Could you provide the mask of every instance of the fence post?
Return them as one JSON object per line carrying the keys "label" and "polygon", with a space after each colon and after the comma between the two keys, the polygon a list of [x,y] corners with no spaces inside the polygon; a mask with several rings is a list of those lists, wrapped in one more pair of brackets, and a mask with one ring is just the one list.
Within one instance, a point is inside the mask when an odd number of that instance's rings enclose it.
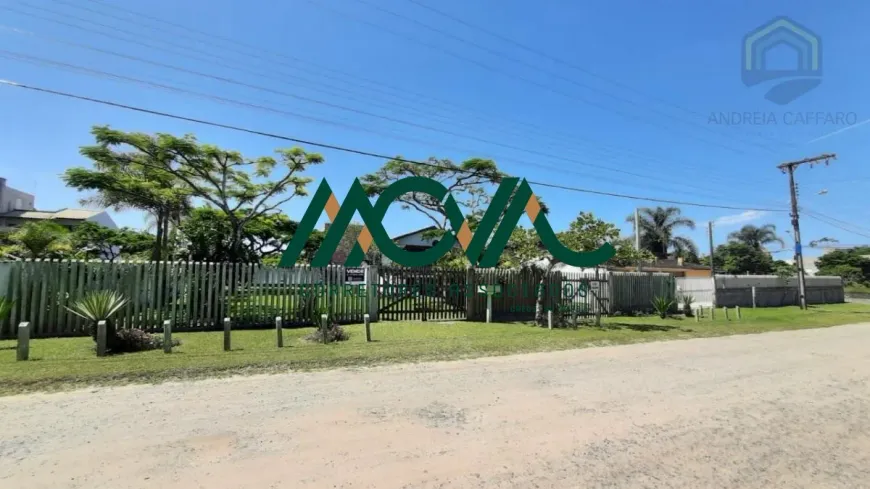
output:
{"label": "fence post", "polygon": [[548,310],[548,315],[547,319],[548,323],[548,329],[552,330],[553,325],[552,310]]}
{"label": "fence post", "polygon": [[327,329],[328,315],[324,314],[322,315],[321,316],[321,323],[322,335],[323,343],[326,344],[328,343],[328,333]]}
{"label": "fence post", "polygon": [[736,315],[738,320],[740,320],[742,319],[741,314],[740,307],[738,306],[735,307],[736,311]]}
{"label": "fence post", "polygon": [[370,315],[368,314],[364,314],[365,333],[366,337],[366,342],[371,342],[372,340],[371,334],[370,319]]}
{"label": "fence post", "polygon": [[752,307],[753,309],[756,308],[756,286],[752,286],[751,288],[752,300]]}
{"label": "fence post", "polygon": [[107,345],[106,341],[107,331],[106,321],[98,321],[97,326],[97,356],[100,357],[106,356],[107,351]]}
{"label": "fence post", "polygon": [[366,287],[366,292],[368,304],[367,306],[368,314],[371,320],[378,321],[378,294],[379,272],[378,267],[374,266],[367,266]]}
{"label": "fence post", "polygon": [[163,345],[164,353],[171,353],[172,349],[172,324],[171,320],[164,320],[163,324],[164,334],[164,338]]}
{"label": "fence post", "polygon": [[18,337],[17,354],[16,359],[19,361],[25,361],[29,359],[30,324],[29,322],[21,322],[18,327]]}
{"label": "fence post", "polygon": [[724,315],[726,320],[730,320],[728,312],[728,308],[727,307],[723,307],[723,309]]}
{"label": "fence post", "polygon": [[487,306],[486,313],[486,323],[491,323],[492,317],[492,296],[491,292],[488,287],[486,293],[487,297],[486,308]]}
{"label": "fence post", "polygon": [[711,320],[715,320],[715,311],[716,309],[714,304],[712,307],[711,305],[710,312]]}
{"label": "fence post", "polygon": [[[700,313],[696,311],[695,315],[694,313],[696,323],[697,322],[700,322]],[[703,308],[698,308],[701,309]]]}
{"label": "fence post", "polygon": [[282,318],[279,316],[275,318],[276,336],[277,347],[282,349],[283,345],[283,337]]}

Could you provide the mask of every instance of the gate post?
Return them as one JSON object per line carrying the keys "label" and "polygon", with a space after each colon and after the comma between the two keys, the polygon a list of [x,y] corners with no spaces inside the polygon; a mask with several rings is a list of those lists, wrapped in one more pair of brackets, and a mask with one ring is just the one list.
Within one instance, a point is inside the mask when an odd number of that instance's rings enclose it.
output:
{"label": "gate post", "polygon": [[466,290],[464,291],[466,296],[466,320],[475,320],[475,311],[476,293],[477,289],[475,268],[470,267],[466,269]]}
{"label": "gate post", "polygon": [[371,321],[376,322],[378,321],[378,312],[379,304],[378,297],[379,271],[378,266],[367,266],[366,281],[367,308],[369,317]]}

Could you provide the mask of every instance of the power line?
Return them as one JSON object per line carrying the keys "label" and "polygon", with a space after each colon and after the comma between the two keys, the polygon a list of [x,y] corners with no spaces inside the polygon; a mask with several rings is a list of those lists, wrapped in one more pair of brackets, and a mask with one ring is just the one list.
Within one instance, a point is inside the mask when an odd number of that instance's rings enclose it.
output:
{"label": "power line", "polygon": [[[13,87],[60,96],[143,113],[215,127],[268,137],[281,140],[380,159],[393,160],[413,164],[444,169],[442,165],[396,157],[383,154],[325,143],[317,142],[250,129],[217,122],[169,113],[71,93],[0,79],[0,84]],[[698,207],[738,210],[750,210],[774,212],[784,212],[780,209],[738,207],[654,198],[620,193],[599,191],[588,189],[528,180],[532,185],[569,191],[620,198]],[[473,171],[463,171],[468,174]]]}
{"label": "power line", "polygon": [[[295,73],[300,69],[305,71],[307,65],[318,66],[313,63],[248,44],[232,39],[212,34],[198,30],[190,26],[185,26],[155,17],[106,3],[101,0],[88,0],[93,3],[123,12],[131,16],[144,18],[156,22],[183,29],[184,33],[178,33],[157,27],[134,24],[140,27],[170,34],[170,38],[184,38],[199,43],[204,42],[191,36],[190,32],[196,33],[213,43],[215,40],[245,47],[256,52],[247,52],[234,49],[228,49],[243,55],[246,59],[253,58],[270,61],[261,54],[268,53],[282,59],[286,59],[304,63],[304,66],[292,65],[280,61],[277,63],[293,68],[293,74],[281,72],[282,77],[301,79],[310,83],[316,83],[319,88],[322,82],[312,82],[299,77]],[[528,122],[499,115],[495,120],[497,124],[512,123],[524,127],[531,128],[544,137],[562,142],[559,137],[553,137],[555,133],[575,145],[577,140],[581,140],[603,148],[600,152],[606,151],[612,154],[624,154],[638,159],[665,164],[671,164],[674,160],[665,160],[622,148],[603,144],[596,140],[577,134],[564,133],[557,130],[537,126]],[[490,126],[494,123],[479,115],[470,108],[416,92],[405,90],[382,82],[369,79],[319,65],[319,69],[341,74],[340,77],[319,73],[315,76],[320,76],[346,83],[348,76],[375,85],[366,89],[385,93],[389,96],[398,96],[394,93],[384,91],[382,87],[388,87],[395,91],[410,93],[412,102],[416,103],[423,99],[433,100],[438,103],[451,108],[451,114],[455,113],[455,108],[466,111],[472,118],[483,121]],[[78,20],[93,25],[119,32],[136,37],[136,39],[119,38],[123,41],[148,47],[154,49],[166,51],[166,48],[158,48],[151,44],[140,42],[141,34],[134,34],[112,25],[108,25],[41,7],[22,2],[26,7]],[[0,6],[5,9],[23,15],[34,17],[116,39],[119,37],[65,22],[14,9],[9,7]],[[55,2],[125,22],[132,22],[127,19],[101,11],[97,11],[83,6],[70,3],[63,0],[54,0]],[[166,40],[166,36],[160,36],[159,42],[175,46],[179,46],[183,49],[201,53],[211,58],[224,59],[204,51],[193,49],[186,45],[181,46]],[[707,171],[705,176],[719,179],[744,188],[747,184],[745,180],[732,180],[727,177],[711,175]],[[220,63],[216,64],[241,72],[239,68]],[[187,54],[180,54],[191,59],[203,59]],[[427,106],[427,115],[431,115],[432,106]],[[271,76],[259,74],[260,76],[275,79]],[[644,176],[650,180],[656,177]],[[616,161],[609,157],[608,161]],[[312,90],[321,90],[317,87]],[[687,160],[686,164],[692,165]],[[285,79],[281,82],[287,83]]]}
{"label": "power line", "polygon": [[[413,23],[431,31],[474,47],[496,56],[503,58],[515,64],[519,64],[556,78],[586,90],[594,92],[641,109],[647,110],[653,113],[692,127],[702,129],[713,134],[723,136],[708,126],[700,125],[694,122],[687,121],[668,113],[654,108],[646,107],[635,101],[600,88],[587,84],[566,76],[560,73],[537,66],[524,60],[493,49],[413,18],[391,10],[366,0],[353,0],[359,3],[407,22]],[[743,141],[766,150],[770,150],[773,148],[751,141]],[[592,103],[584,98],[584,103]],[[599,109],[604,107],[596,104]],[[618,112],[612,109],[602,109]],[[314,0],[308,0],[311,4]]]}
{"label": "power line", "polygon": [[818,221],[839,229],[853,234],[868,238],[870,238],[870,234],[865,234],[848,228],[833,221],[827,219],[819,215],[810,212],[806,212],[807,216]]}
{"label": "power line", "polygon": [[870,232],[870,228],[866,228],[834,217],[809,209],[805,207],[800,208],[808,215],[813,215],[820,219],[825,219],[826,221],[830,221],[838,223],[842,226],[846,226],[863,231]]}
{"label": "power line", "polygon": [[[368,116],[387,120],[431,131],[444,133],[456,137],[463,137],[481,142],[519,151],[575,163],[595,168],[599,168],[642,178],[650,178],[645,175],[618,169],[614,169],[582,161],[562,157],[472,136],[464,136],[457,132],[441,130],[437,128],[380,115],[310,98],[257,86],[233,80],[181,68],[132,56],[123,55],[106,50],[94,48],[98,51],[144,62],[153,65],[160,66],[217,80],[287,96],[293,98]],[[306,116],[296,113],[291,113],[260,105],[245,102],[210,94],[183,89],[101,70],[97,70],[70,64],[3,50],[0,50],[2,54],[9,58],[58,67],[123,81],[144,84],[149,86],[210,99],[223,103],[229,103],[282,114],[305,118],[323,123],[329,123],[328,119]],[[566,171],[565,167],[550,167],[539,165],[544,168],[560,171]]]}
{"label": "power line", "polygon": [[[0,58],[4,58],[27,62],[43,66],[49,66],[73,72],[125,82],[139,84],[150,88],[154,88],[210,100],[218,103],[234,105],[268,112],[283,116],[304,119],[361,132],[383,135],[383,133],[366,128],[312,116],[291,112],[260,104],[236,100],[216,95],[194,91],[132,77],[41,58],[0,50]],[[511,161],[529,166],[586,176],[568,168],[552,166],[493,154],[488,155],[501,161]],[[388,137],[400,140],[427,145],[434,145],[468,153],[479,153],[479,151],[436,143],[408,137],[390,134]],[[594,177],[600,180],[609,181],[626,186],[638,186],[619,180],[612,180],[598,176]],[[644,189],[657,189],[671,192],[673,189],[665,189],[651,185],[644,185]],[[682,193],[700,195],[691,191],[681,190]],[[267,101],[263,103],[274,104],[273,102]]]}
{"label": "power line", "polygon": [[[126,38],[120,38],[116,36],[102,32],[96,31],[63,21],[49,18],[27,12],[23,12],[13,8],[5,6],[0,6],[0,8],[14,12],[19,14],[42,19],[51,22],[71,27],[91,33],[96,33],[114,39],[119,39],[125,42],[136,44],[160,51],[167,51],[167,49],[156,47],[152,44],[141,42],[142,41]],[[58,15],[63,15],[90,24],[95,25],[133,36],[134,34],[119,28],[77,17],[72,15],[64,14],[41,7],[34,6],[24,3],[30,8],[44,11]],[[625,150],[618,148],[603,146],[613,153],[619,151],[635,157],[652,161],[664,163],[668,163],[667,161],[638,154],[634,152]],[[58,42],[108,54],[107,51],[78,43],[72,43],[68,41],[59,40],[55,38],[48,38],[54,42]],[[207,62],[212,63],[237,71],[243,72],[249,74],[251,73],[249,69],[241,68],[223,63],[206,60]],[[559,138],[554,138],[551,134],[559,131],[546,130],[540,127],[540,133],[546,137],[560,141]],[[195,52],[202,53],[211,58],[223,59],[212,54],[203,51],[192,49],[183,45],[183,49]],[[594,142],[596,144],[601,144],[589,139],[576,134],[568,135],[566,133],[565,137],[570,137],[572,141],[578,139]],[[310,83],[318,83],[298,77],[294,74],[288,74],[281,71],[281,76],[292,78],[301,79]],[[180,55],[193,59],[203,60],[203,58],[185,53]],[[276,79],[275,77],[260,73],[254,72],[254,74],[265,78]],[[109,15],[104,13],[94,11],[85,7],[70,5],[103,15]],[[615,170],[612,168],[601,165],[596,165],[614,171],[625,173],[625,170]],[[657,177],[647,175],[643,175],[643,178],[656,180]],[[178,46],[177,44],[161,39],[162,43]],[[37,36],[32,33],[26,33],[32,36],[42,38],[48,37],[41,35]],[[180,37],[191,39],[197,42],[201,42],[193,38],[181,35]],[[521,123],[522,125],[537,128],[536,126],[525,123]],[[738,182],[733,183],[745,186],[746,181]],[[21,34],[23,32],[19,29],[11,29]],[[312,88],[312,90],[319,91],[324,91],[319,88]],[[125,20],[115,16],[109,16],[119,20]],[[121,55],[131,60],[131,56]],[[67,4],[61,0],[54,0],[62,3]],[[164,32],[171,33],[170,31],[162,30],[158,30]],[[178,54],[176,51],[168,50],[170,52]],[[285,80],[280,80],[284,83],[289,83]],[[479,117],[476,119],[486,120]],[[317,75],[321,77],[326,75]],[[610,161],[614,161],[611,157]]]}
{"label": "power line", "polygon": [[[537,87],[569,99],[581,102],[604,111],[612,112],[628,119],[654,126],[663,127],[657,122],[641,118],[637,116],[552,87],[523,76],[517,75],[445,48],[439,45],[430,43],[390,28],[333,8],[322,3],[311,0],[304,0],[309,4],[374,28],[380,31],[389,33],[395,36],[444,53],[448,55],[487,70]],[[707,144],[717,146],[739,154],[749,154],[742,149],[718,142],[698,137],[690,133],[683,132],[684,136]],[[772,148],[749,142],[767,151],[773,152]]]}
{"label": "power line", "polygon": [[[554,62],[568,67],[605,82],[622,88],[639,95],[657,102],[671,107],[694,116],[705,117],[701,113],[684,107],[678,104],[660,97],[638,89],[613,78],[607,77],[589,69],[555,56],[546,51],[534,48],[478,24],[474,24],[454,15],[417,0],[405,0],[410,3],[465,26],[477,32],[481,32],[526,51]],[[772,139],[760,133],[752,133],[757,136],[770,140]],[[795,143],[787,142],[785,144],[793,147]],[[773,141],[781,144],[779,141]]]}

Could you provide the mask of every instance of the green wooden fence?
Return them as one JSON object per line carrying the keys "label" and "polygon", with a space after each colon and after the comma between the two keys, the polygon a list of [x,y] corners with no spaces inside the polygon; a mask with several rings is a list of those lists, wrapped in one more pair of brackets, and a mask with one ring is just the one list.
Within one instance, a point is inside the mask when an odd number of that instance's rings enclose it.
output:
{"label": "green wooden fence", "polygon": [[234,328],[274,326],[275,316],[281,316],[287,326],[313,324],[313,319],[328,311],[339,323],[361,322],[364,314],[369,312],[370,299],[360,287],[345,283],[344,267],[334,266],[323,268],[300,267],[281,269],[254,264],[165,262],[41,261],[0,262],[0,288],[14,303],[11,314],[0,326],[0,337],[13,337],[19,321],[30,321],[33,336],[75,336],[87,334],[88,324],[66,308],[90,291],[115,290],[130,300],[113,318],[118,328],[137,328],[150,331],[161,330],[163,320],[171,320],[176,331],[221,329],[224,316],[232,318]]}
{"label": "green wooden fence", "polygon": [[276,317],[281,317],[285,326],[312,325],[327,311],[338,323],[360,323],[367,312],[373,320],[484,320],[487,295],[478,292],[479,285],[501,285],[501,293],[492,298],[493,321],[526,320],[534,318],[536,287],[543,282],[549,291],[544,306],[566,317],[601,315],[650,309],[653,296],[675,294],[675,282],[671,275],[646,273],[618,273],[582,274],[554,272],[543,278],[525,271],[498,269],[457,270],[377,268],[347,269],[343,266],[276,268],[257,264],[166,262],[36,261],[0,262],[0,293],[15,301],[10,317],[0,324],[0,338],[14,337],[19,322],[30,321],[33,337],[86,335],[89,325],[66,308],[92,290],[115,290],[130,300],[115,316],[116,327],[160,331],[164,320],[171,320],[175,331],[221,329],[223,317],[232,318],[234,328],[274,327]]}

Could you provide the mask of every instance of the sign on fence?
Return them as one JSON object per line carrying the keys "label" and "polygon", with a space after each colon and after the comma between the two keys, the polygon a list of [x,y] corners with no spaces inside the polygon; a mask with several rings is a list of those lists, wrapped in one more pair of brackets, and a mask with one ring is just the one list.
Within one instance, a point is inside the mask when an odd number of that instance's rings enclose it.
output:
{"label": "sign on fence", "polygon": [[366,269],[363,267],[345,267],[345,284],[366,284]]}

